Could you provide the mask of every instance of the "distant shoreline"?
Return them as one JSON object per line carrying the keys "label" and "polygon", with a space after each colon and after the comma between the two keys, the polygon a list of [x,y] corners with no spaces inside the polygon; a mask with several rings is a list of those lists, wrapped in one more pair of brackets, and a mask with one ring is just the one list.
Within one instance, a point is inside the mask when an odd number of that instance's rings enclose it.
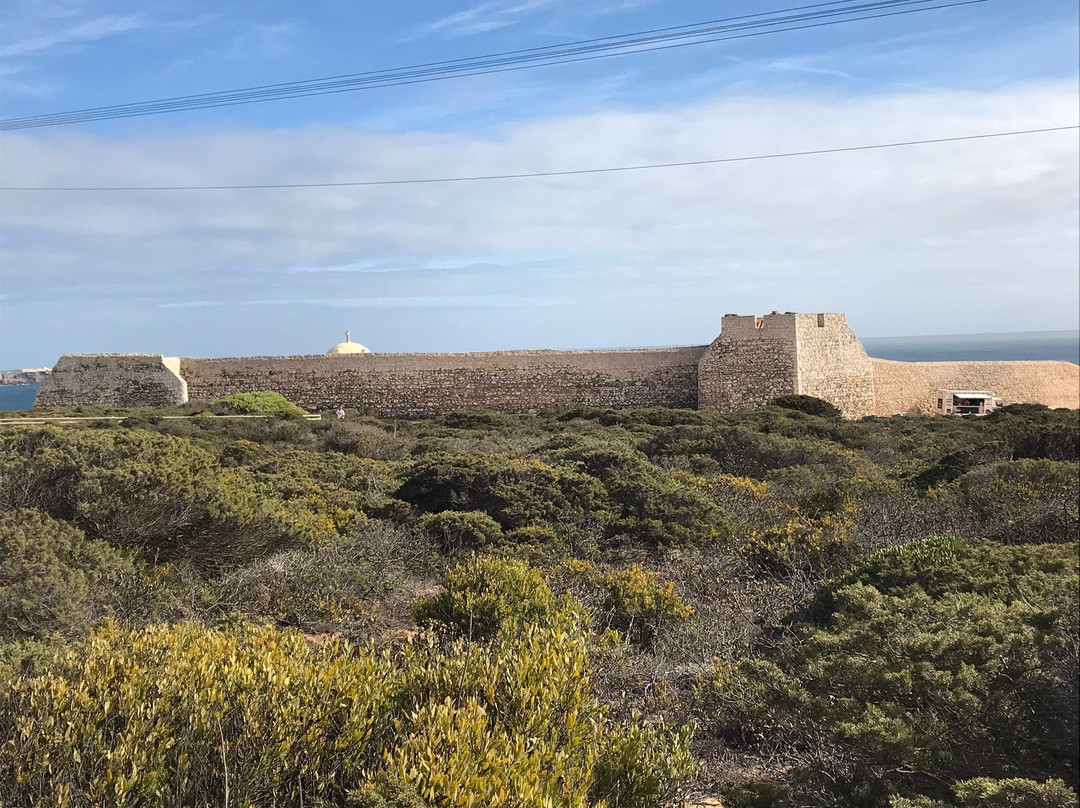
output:
{"label": "distant shoreline", "polygon": [[52,371],[46,368],[37,368],[35,369],[22,369],[0,372],[0,386],[17,386],[37,384],[43,383]]}

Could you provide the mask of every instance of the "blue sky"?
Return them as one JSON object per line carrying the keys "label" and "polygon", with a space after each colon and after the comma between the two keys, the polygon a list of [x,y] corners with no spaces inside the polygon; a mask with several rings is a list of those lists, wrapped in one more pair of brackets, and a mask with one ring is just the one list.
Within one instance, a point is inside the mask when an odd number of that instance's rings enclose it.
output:
{"label": "blue sky", "polygon": [[[995,140],[652,172],[452,185],[344,189],[106,194],[0,192],[0,368],[51,364],[66,351],[148,351],[199,356],[322,352],[348,330],[375,351],[479,350],[526,347],[578,348],[706,343],[715,336],[724,312],[845,311],[861,336],[1065,329],[1078,327],[1078,145],[1075,131]],[[326,181],[505,173],[703,159],[1077,124],[1078,23],[1076,2],[992,0],[957,8],[562,66],[322,97],[0,134],[0,185],[151,185]],[[88,2],[84,0],[8,0],[0,26],[0,118],[22,116],[458,58],[782,8],[794,1],[700,2],[497,0],[482,2]]]}

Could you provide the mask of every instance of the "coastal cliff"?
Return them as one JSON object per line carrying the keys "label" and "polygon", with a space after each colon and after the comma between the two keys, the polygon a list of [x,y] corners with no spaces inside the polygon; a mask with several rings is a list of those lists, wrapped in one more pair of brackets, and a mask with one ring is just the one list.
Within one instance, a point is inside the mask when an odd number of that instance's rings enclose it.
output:
{"label": "coastal cliff", "polygon": [[0,385],[15,385],[38,384],[44,383],[51,373],[51,368],[38,368],[36,369],[22,369],[0,372]]}

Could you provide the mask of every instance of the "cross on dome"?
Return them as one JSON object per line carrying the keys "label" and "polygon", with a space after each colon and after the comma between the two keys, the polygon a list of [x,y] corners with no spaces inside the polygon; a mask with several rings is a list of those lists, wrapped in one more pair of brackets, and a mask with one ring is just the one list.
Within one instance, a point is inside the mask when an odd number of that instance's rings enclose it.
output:
{"label": "cross on dome", "polygon": [[347,330],[345,341],[334,346],[326,352],[329,355],[359,354],[372,353],[368,348],[358,343],[352,342],[351,337],[351,332]]}

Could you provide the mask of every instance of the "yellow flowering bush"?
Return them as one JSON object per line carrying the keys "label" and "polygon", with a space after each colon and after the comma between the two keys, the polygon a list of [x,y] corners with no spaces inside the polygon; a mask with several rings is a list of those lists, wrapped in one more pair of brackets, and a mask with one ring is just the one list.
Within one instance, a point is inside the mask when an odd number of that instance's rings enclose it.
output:
{"label": "yellow flowering bush", "polygon": [[640,722],[628,729],[611,723],[593,695],[587,635],[575,619],[563,617],[501,634],[485,645],[460,640],[447,649],[428,634],[397,658],[337,640],[316,648],[297,633],[246,624],[218,631],[187,622],[129,633],[110,625],[58,657],[42,674],[12,678],[0,694],[0,804],[65,808],[154,806],[270,806],[343,805],[350,796],[373,805],[379,783],[398,782],[430,805],[469,808],[660,806],[694,770],[689,753],[690,732],[668,733]]}

